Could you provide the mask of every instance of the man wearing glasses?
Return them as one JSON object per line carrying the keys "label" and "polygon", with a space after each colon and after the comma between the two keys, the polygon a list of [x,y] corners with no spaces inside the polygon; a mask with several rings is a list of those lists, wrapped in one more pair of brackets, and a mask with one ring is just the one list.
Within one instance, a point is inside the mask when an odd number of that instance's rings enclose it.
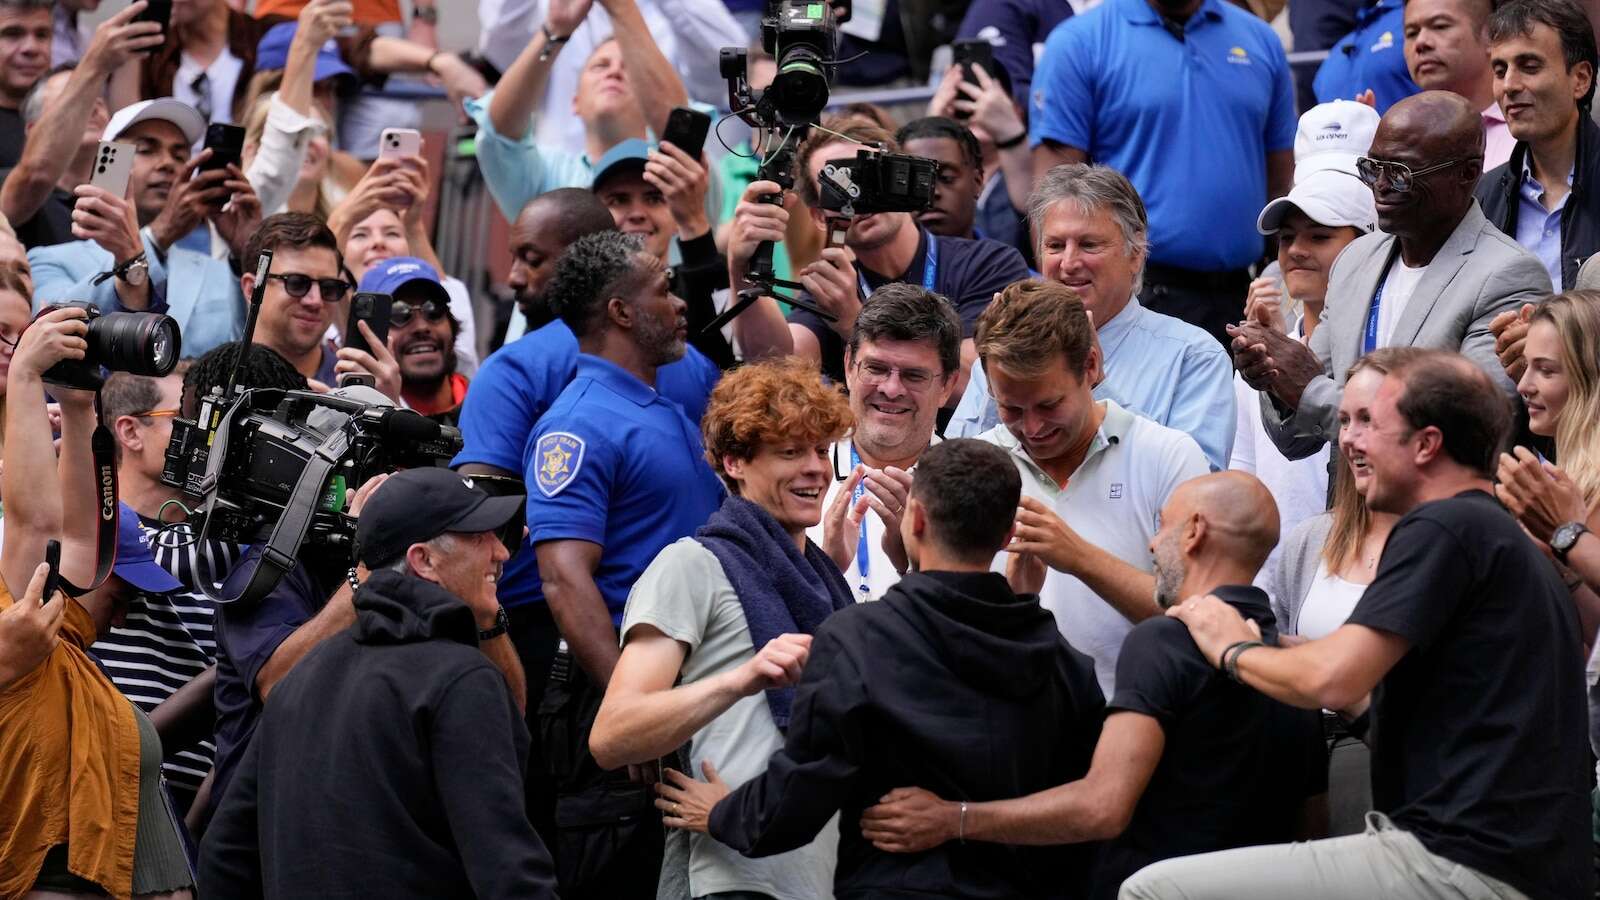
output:
{"label": "man wearing glasses", "polygon": [[1291,460],[1311,455],[1335,434],[1345,372],[1362,355],[1383,346],[1411,346],[1462,352],[1488,373],[1510,398],[1516,393],[1498,360],[1489,323],[1499,314],[1550,294],[1552,282],[1539,261],[1486,219],[1472,195],[1481,169],[1484,141],[1479,115],[1461,95],[1431,90],[1397,102],[1382,118],[1367,155],[1356,161],[1356,173],[1373,191],[1379,231],[1354,240],[1337,258],[1330,273],[1325,317],[1308,346],[1253,322],[1229,327],[1236,366],[1250,386],[1262,392],[1263,424],[1275,444]]}
{"label": "man wearing glasses", "polygon": [[436,270],[428,263],[416,257],[391,257],[369,268],[360,280],[359,291],[392,295],[393,299],[386,347],[398,366],[401,398],[413,410],[445,425],[456,426],[468,386],[468,378],[457,371],[455,344],[461,325],[450,310],[448,295]]}

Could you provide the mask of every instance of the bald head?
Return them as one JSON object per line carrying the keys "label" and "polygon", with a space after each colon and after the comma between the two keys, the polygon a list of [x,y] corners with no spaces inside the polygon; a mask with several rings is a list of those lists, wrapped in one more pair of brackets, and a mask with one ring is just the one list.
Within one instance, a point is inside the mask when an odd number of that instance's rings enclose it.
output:
{"label": "bald head", "polygon": [[527,203],[517,218],[517,225],[530,229],[547,229],[549,233],[563,248],[584,235],[615,229],[614,221],[609,211],[592,191],[580,188],[561,188],[541,194]]}
{"label": "bald head", "polygon": [[1407,140],[1429,158],[1429,164],[1473,156],[1482,158],[1484,139],[1481,116],[1463,96],[1449,91],[1425,91],[1398,101],[1383,115],[1374,139],[1375,146],[1385,136]]}
{"label": "bald head", "polygon": [[[1184,570],[1191,571],[1220,569],[1248,571],[1253,578],[1279,539],[1279,516],[1275,501],[1263,483],[1252,474],[1236,471],[1221,471],[1192,479],[1177,486],[1161,512],[1162,531],[1153,543],[1172,542],[1164,555],[1184,557]],[[1197,590],[1208,590],[1216,585],[1189,586]]]}

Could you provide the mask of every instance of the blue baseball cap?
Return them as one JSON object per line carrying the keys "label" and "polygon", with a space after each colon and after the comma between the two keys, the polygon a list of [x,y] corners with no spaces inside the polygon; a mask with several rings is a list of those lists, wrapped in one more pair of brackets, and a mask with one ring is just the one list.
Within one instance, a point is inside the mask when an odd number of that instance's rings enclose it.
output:
{"label": "blue baseball cap", "polygon": [[[286,67],[289,49],[298,25],[295,20],[277,24],[268,29],[258,43],[255,65],[256,71],[282,69]],[[353,87],[357,79],[356,73],[342,60],[336,42],[330,39],[317,52],[313,81],[320,81],[331,78],[339,78],[346,83],[340,87]]]}
{"label": "blue baseball cap", "polygon": [[401,288],[410,286],[425,293],[430,299],[436,299],[448,307],[450,298],[436,269],[424,260],[413,257],[390,257],[370,267],[360,280],[358,292],[379,293],[397,297]]}
{"label": "blue baseball cap", "polygon": [[635,172],[642,172],[649,157],[650,145],[643,139],[631,138],[613,146],[604,153],[593,169],[592,190],[599,190],[603,182],[616,175]]}
{"label": "blue baseball cap", "polygon": [[114,574],[140,591],[147,593],[166,593],[181,589],[183,585],[155,561],[148,537],[140,523],[137,513],[125,504],[121,504],[119,514],[118,543]]}

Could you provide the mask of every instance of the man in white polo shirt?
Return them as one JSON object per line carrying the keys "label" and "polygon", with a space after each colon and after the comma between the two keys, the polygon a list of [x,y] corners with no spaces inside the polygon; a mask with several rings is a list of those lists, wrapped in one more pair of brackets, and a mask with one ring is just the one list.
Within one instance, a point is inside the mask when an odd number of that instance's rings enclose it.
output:
{"label": "man in white polo shirt", "polygon": [[1207,460],[1192,437],[1125,410],[1111,399],[1096,401],[1091,394],[1102,361],[1085,308],[1072,289],[1054,282],[1019,282],[1002,291],[979,319],[976,348],[997,402],[1001,424],[981,437],[1008,449],[1023,478],[1023,498],[1007,570],[1017,592],[1038,592],[1069,643],[1094,659],[1097,677],[1107,697],[1114,691],[1114,672],[1123,640],[1135,623],[1159,614],[1149,544],[1158,527],[1159,511],[1178,484],[1208,472]]}
{"label": "man in white polo shirt", "polygon": [[824,520],[808,530],[808,537],[824,549],[841,568],[856,600],[877,600],[899,580],[907,565],[899,524],[917,458],[939,438],[935,433],[937,414],[952,395],[960,368],[961,321],[953,306],[944,297],[909,283],[890,283],[875,290],[858,315],[844,355],[845,377],[855,424],[851,433],[830,447],[834,476],[824,501]]}

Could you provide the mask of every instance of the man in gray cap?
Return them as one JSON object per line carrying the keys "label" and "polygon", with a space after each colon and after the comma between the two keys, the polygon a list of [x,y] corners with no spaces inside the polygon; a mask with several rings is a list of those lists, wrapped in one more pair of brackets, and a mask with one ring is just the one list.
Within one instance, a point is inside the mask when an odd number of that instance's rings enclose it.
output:
{"label": "man in gray cap", "polygon": [[201,846],[200,879],[209,895],[302,898],[365,894],[398,898],[456,896],[554,898],[555,884],[550,858],[525,814],[522,776],[530,741],[515,701],[522,675],[505,634],[508,626],[495,594],[499,570],[521,536],[521,497],[492,497],[450,470],[429,468],[402,471],[373,492],[360,517],[355,538],[357,559],[371,572],[355,595],[356,623],[310,652],[278,685]]}

